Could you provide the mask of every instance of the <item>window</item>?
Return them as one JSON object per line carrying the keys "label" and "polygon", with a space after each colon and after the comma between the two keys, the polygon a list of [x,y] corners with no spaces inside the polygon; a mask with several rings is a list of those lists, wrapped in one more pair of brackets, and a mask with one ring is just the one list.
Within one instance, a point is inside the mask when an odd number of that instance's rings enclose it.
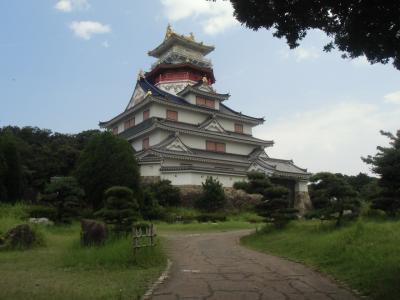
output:
{"label": "window", "polygon": [[210,108],[215,109],[215,100],[211,100],[200,97],[196,97],[196,104],[200,106],[204,106]]}
{"label": "window", "polygon": [[149,110],[148,109],[144,111],[143,112],[143,121],[147,120],[149,117]]}
{"label": "window", "polygon": [[166,113],[166,117],[168,120],[177,121],[178,121],[178,113],[177,111],[167,110]]}
{"label": "window", "polygon": [[124,124],[124,130],[126,130],[134,126],[135,126],[135,118],[133,118],[135,117],[131,118],[125,121]]}
{"label": "window", "polygon": [[210,141],[206,141],[206,150],[208,151],[221,152],[225,152],[226,150],[226,148],[225,143],[222,143]]}
{"label": "window", "polygon": [[114,135],[117,135],[118,133],[118,126],[117,126],[113,128],[112,131]]}
{"label": "window", "polygon": [[235,132],[239,133],[243,133],[243,124],[235,123],[235,124],[234,128]]}
{"label": "window", "polygon": [[145,138],[144,138],[142,142],[142,150],[145,150],[149,148],[149,137]]}

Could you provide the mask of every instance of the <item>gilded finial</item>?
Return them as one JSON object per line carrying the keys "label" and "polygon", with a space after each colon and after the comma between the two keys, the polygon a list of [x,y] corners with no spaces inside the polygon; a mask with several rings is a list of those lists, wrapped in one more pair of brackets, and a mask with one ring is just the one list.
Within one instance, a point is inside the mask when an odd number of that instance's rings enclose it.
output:
{"label": "gilded finial", "polygon": [[195,41],[195,37],[193,33],[194,32],[190,32],[189,37],[190,40]]}
{"label": "gilded finial", "polygon": [[148,90],[146,94],[146,96],[151,96],[152,94],[151,90]]}
{"label": "gilded finial", "polygon": [[170,24],[168,24],[165,36],[165,39],[168,39],[173,33],[173,32],[172,28]]}

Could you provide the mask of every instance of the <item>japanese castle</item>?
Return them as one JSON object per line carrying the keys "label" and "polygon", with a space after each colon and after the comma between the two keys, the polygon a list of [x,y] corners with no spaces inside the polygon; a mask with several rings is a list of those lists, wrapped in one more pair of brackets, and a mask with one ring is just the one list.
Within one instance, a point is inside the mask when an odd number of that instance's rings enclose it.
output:
{"label": "japanese castle", "polygon": [[135,150],[143,179],[150,180],[167,179],[177,186],[200,186],[209,175],[215,177],[226,187],[232,187],[234,182],[245,180],[247,172],[254,170],[260,171],[289,187],[294,204],[298,206],[308,202],[307,182],[310,175],[307,170],[294,165],[293,161],[271,158],[266,153],[264,148],[273,147],[273,141],[258,139],[252,135],[252,128],[263,123],[265,119],[246,115],[229,108],[226,103],[231,95],[217,92],[213,87],[215,80],[212,64],[205,56],[214,50],[214,47],[196,41],[192,33],[188,36],[177,34],[168,26],[164,40],[154,49],[147,53],[157,59],[148,72],[140,72],[131,99],[123,112],[106,122],[100,122],[100,126],[129,141]]}

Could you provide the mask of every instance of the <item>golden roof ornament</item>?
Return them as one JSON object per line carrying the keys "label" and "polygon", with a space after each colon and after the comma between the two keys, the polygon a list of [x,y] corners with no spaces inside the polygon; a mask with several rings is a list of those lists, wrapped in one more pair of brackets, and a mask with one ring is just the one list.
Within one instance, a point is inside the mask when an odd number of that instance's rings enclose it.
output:
{"label": "golden roof ornament", "polygon": [[148,90],[146,94],[146,96],[151,96],[152,94],[151,90]]}
{"label": "golden roof ornament", "polygon": [[174,33],[170,24],[168,24],[165,36],[165,39],[167,39],[172,36],[173,32]]}

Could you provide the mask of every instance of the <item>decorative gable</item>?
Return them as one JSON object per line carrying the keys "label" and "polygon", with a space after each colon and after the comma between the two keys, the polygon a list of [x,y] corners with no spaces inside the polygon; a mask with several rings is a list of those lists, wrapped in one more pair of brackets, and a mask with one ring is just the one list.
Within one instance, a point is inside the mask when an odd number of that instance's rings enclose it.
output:
{"label": "decorative gable", "polygon": [[216,132],[220,132],[222,133],[226,132],[225,130],[220,123],[216,120],[214,116],[211,119],[201,124],[199,127],[203,129]]}
{"label": "decorative gable", "polygon": [[129,103],[127,107],[127,109],[128,109],[134,106],[138,103],[144,100],[145,96],[146,96],[146,92],[141,88],[139,84],[136,84],[133,94]]}
{"label": "decorative gable", "polygon": [[165,149],[173,151],[179,151],[189,153],[191,153],[190,149],[183,143],[179,137],[180,136],[176,136],[170,143],[164,146]]}

